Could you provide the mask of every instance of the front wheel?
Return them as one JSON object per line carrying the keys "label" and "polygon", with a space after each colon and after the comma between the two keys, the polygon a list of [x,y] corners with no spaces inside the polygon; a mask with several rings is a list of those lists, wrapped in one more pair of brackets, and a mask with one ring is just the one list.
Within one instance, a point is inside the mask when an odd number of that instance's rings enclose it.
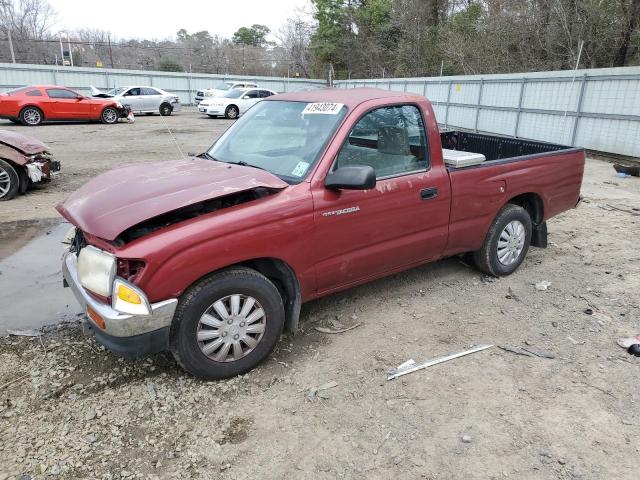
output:
{"label": "front wheel", "polygon": [[107,107],[102,111],[101,118],[102,123],[109,124],[113,124],[117,123],[118,119],[118,113],[116,109],[112,107]]}
{"label": "front wheel", "polygon": [[503,276],[511,274],[518,268],[525,258],[530,244],[532,232],[532,224],[530,216],[524,208],[513,204],[507,204],[500,211],[491,226],[486,236],[485,241],[481,249],[473,254],[474,262],[478,269],[485,273],[496,276]]}
{"label": "front wheel", "polygon": [[205,278],[185,292],[181,298],[171,326],[170,343],[171,350],[178,363],[186,370],[195,376],[210,380],[227,378],[244,373],[254,368],[270,354],[283,330],[285,315],[282,299],[275,285],[259,272],[248,268],[232,268]]}
{"label": "front wheel", "polygon": [[227,107],[225,111],[225,117],[229,119],[234,119],[238,118],[239,112],[238,107],[232,105],[228,107]]}
{"label": "front wheel", "polygon": [[172,109],[171,105],[167,104],[168,103],[164,103],[160,105],[159,111],[160,115],[165,116],[170,116],[172,112],[173,109]]}
{"label": "front wheel", "polygon": [[11,164],[4,160],[0,159],[0,201],[7,201],[13,199],[18,193],[20,186],[20,178],[17,171]]}

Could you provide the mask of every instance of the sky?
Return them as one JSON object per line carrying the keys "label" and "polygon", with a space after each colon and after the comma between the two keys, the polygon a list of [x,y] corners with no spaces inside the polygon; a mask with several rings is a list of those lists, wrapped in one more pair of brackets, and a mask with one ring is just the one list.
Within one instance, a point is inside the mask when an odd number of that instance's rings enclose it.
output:
{"label": "sky", "polygon": [[135,38],[153,40],[174,39],[177,31],[183,27],[190,33],[206,30],[212,34],[230,38],[239,27],[261,24],[268,26],[275,33],[288,17],[293,17],[297,11],[310,12],[309,0],[243,0],[239,1],[227,0],[182,0],[178,2],[166,2],[155,0],[110,0],[106,2],[79,0],[48,0],[49,4],[57,11],[57,20],[51,31],[58,31],[84,29],[98,29],[110,32],[120,39]]}

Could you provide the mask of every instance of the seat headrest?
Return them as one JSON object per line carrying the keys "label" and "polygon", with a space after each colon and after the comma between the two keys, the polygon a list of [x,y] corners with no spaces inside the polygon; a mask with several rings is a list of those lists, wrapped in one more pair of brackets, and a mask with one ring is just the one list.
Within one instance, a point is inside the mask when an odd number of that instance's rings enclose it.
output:
{"label": "seat headrest", "polygon": [[398,127],[386,126],[379,129],[378,134],[378,144],[377,149],[379,153],[398,155],[410,155],[410,144],[408,132],[406,128]]}

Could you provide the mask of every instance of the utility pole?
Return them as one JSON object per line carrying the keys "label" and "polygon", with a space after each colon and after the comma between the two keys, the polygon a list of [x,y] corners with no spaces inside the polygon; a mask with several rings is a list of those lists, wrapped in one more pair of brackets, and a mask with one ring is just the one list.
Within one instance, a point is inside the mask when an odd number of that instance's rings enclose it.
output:
{"label": "utility pole", "polygon": [[12,63],[16,63],[15,56],[12,39],[11,33],[11,29],[8,29],[7,32],[8,36],[8,40],[11,54],[12,62]]}
{"label": "utility pole", "polygon": [[60,44],[61,58],[61,63],[63,67],[64,65],[64,52],[62,40],[62,35],[60,35],[59,40]]}
{"label": "utility pole", "polygon": [[110,36],[109,34],[108,39],[108,44],[109,52],[111,67],[113,70],[114,66],[112,51],[112,48]]}
{"label": "utility pole", "polygon": [[69,53],[70,63],[72,67],[74,66],[73,59],[72,51],[71,48],[70,37],[68,31],[67,33],[67,37]]}

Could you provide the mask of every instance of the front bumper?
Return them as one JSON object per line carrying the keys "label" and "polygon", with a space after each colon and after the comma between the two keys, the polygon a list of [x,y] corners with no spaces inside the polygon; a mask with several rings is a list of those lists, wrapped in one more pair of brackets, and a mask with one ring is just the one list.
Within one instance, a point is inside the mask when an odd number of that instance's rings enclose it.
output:
{"label": "front bumper", "polygon": [[201,113],[208,115],[223,115],[224,113],[224,109],[223,107],[211,106],[200,106],[199,104],[198,108],[198,112]]}
{"label": "front bumper", "polygon": [[[62,271],[66,283],[72,290],[76,298],[85,311],[89,307],[95,311],[105,322],[104,331],[90,321],[94,330],[100,331],[100,335],[96,334],[96,338],[100,341],[101,337],[108,337],[112,339],[119,339],[123,344],[129,342],[128,337],[133,337],[151,333],[159,330],[168,328],[171,324],[178,301],[177,299],[170,299],[157,303],[151,304],[152,315],[136,315],[121,313],[108,305],[97,300],[88,293],[79,283],[77,271],[77,257],[75,253],[68,252],[63,256]],[[117,352],[106,343],[100,342],[108,348]]]}

